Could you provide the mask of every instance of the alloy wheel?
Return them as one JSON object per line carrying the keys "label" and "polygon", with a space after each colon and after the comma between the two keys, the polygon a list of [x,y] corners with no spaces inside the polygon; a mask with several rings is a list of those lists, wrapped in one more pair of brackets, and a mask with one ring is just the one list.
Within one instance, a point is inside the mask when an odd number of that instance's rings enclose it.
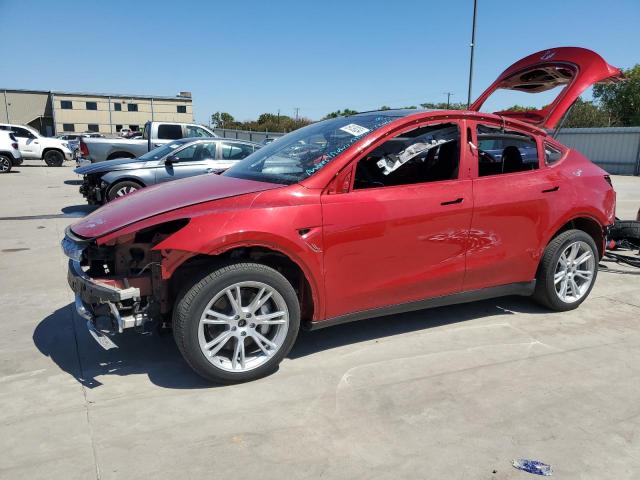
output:
{"label": "alloy wheel", "polygon": [[116,197],[122,197],[131,193],[137,190],[138,189],[129,185],[128,185],[122,187],[116,191]]}
{"label": "alloy wheel", "polygon": [[268,361],[283,346],[289,327],[289,313],[285,300],[279,292],[264,282],[244,281],[232,285],[217,293],[206,306],[201,316],[198,327],[198,337],[200,348],[206,359],[218,368],[235,373],[245,372],[256,368]]}
{"label": "alloy wheel", "polygon": [[5,173],[11,170],[11,162],[9,158],[5,156],[0,156],[0,173]]}
{"label": "alloy wheel", "polygon": [[571,303],[578,301],[588,292],[594,277],[596,263],[593,251],[589,245],[582,241],[576,241],[567,246],[563,251],[558,260],[554,275],[554,285],[555,291],[562,302]]}

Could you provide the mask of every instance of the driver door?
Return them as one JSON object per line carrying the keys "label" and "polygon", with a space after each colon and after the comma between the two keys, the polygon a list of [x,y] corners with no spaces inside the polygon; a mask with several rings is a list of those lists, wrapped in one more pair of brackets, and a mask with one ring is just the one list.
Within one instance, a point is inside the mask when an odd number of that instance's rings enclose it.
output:
{"label": "driver door", "polygon": [[156,172],[156,182],[159,183],[192,176],[208,173],[212,173],[215,169],[214,165],[216,154],[216,142],[204,142],[190,145],[166,157],[161,162],[160,168]]}
{"label": "driver door", "polygon": [[[433,148],[428,147],[436,136],[407,137],[407,132],[387,141],[358,160],[352,171],[354,178],[350,191],[343,193],[322,193],[326,304],[327,317],[332,318],[347,314],[418,301],[427,298],[451,294],[461,291],[465,270],[465,256],[473,206],[472,183],[462,165],[467,151],[462,122],[447,122],[446,127],[450,133],[455,126],[455,136]],[[415,156],[391,173],[384,173],[384,162],[407,158],[406,151],[415,152],[421,149],[426,153]],[[435,135],[440,127],[422,124],[412,127],[417,131],[426,127]]]}

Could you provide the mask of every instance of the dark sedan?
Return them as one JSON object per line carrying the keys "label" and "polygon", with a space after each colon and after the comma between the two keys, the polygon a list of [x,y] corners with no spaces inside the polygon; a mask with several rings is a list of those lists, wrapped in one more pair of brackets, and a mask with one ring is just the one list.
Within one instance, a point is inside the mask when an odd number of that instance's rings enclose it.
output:
{"label": "dark sedan", "polygon": [[182,178],[209,173],[221,173],[262,146],[256,143],[218,138],[206,138],[200,137],[180,139],[157,148],[135,159],[118,159],[101,162],[77,168],[75,172],[83,176],[83,183],[79,190],[90,204],[102,204],[148,186]]}

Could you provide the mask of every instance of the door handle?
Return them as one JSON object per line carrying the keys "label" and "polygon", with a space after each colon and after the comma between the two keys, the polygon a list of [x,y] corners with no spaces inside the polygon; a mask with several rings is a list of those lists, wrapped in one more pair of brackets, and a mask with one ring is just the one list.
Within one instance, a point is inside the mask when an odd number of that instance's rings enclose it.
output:
{"label": "door handle", "polygon": [[556,186],[551,188],[542,190],[542,193],[549,193],[554,192],[559,190],[559,186]]}
{"label": "door handle", "polygon": [[441,205],[445,206],[447,205],[458,204],[463,202],[463,198],[461,197],[457,198],[457,199],[449,201],[441,202]]}

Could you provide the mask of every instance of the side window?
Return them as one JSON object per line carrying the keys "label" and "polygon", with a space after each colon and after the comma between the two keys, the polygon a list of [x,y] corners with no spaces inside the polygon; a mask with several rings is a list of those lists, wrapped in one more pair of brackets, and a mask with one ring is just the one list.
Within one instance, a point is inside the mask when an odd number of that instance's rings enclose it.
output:
{"label": "side window", "polygon": [[157,139],[164,139],[173,140],[182,138],[182,128],[180,125],[170,124],[160,124],[158,127],[158,132]]}
{"label": "side window", "polygon": [[458,179],[460,133],[457,124],[446,123],[421,127],[391,139],[375,149],[359,161],[356,170],[354,182],[354,189],[375,188]]}
{"label": "side window", "polygon": [[97,110],[97,102],[86,102],[86,110]]}
{"label": "side window", "polygon": [[117,111],[121,111],[122,109],[122,103],[118,102],[113,104],[114,106],[114,110]]}
{"label": "side window", "polygon": [[210,143],[203,143],[199,144],[199,148],[196,155],[196,160],[212,160],[216,158],[216,142]]}
{"label": "side window", "polygon": [[253,146],[245,144],[239,143],[227,142],[222,144],[222,158],[228,160],[239,160],[244,158],[254,152]]}
{"label": "side window", "polygon": [[198,126],[193,125],[189,125],[185,128],[187,128],[187,137],[211,137],[211,136],[207,131],[202,128]]}
{"label": "side window", "polygon": [[479,177],[534,170],[539,168],[538,152],[535,139],[527,135],[516,131],[483,125],[477,125]]}
{"label": "side window", "polygon": [[35,137],[32,133],[27,130],[23,128],[17,127],[13,127],[12,129],[16,137],[27,138],[35,138]]}
{"label": "side window", "polygon": [[72,109],[72,101],[61,100],[61,109]]}
{"label": "side window", "polygon": [[189,161],[194,160],[196,154],[196,150],[201,146],[197,144],[194,144],[174,154],[180,161]]}
{"label": "side window", "polygon": [[186,113],[186,105],[177,105],[177,113]]}
{"label": "side window", "polygon": [[137,112],[138,110],[138,104],[130,103],[127,106],[128,111],[131,112]]}
{"label": "side window", "polygon": [[546,143],[544,145],[545,161],[546,165],[551,165],[555,163],[561,159],[563,155],[563,152],[555,147],[554,147]]}
{"label": "side window", "polygon": [[70,123],[64,123],[63,126],[63,130],[67,132],[74,132],[75,130],[75,125]]}

